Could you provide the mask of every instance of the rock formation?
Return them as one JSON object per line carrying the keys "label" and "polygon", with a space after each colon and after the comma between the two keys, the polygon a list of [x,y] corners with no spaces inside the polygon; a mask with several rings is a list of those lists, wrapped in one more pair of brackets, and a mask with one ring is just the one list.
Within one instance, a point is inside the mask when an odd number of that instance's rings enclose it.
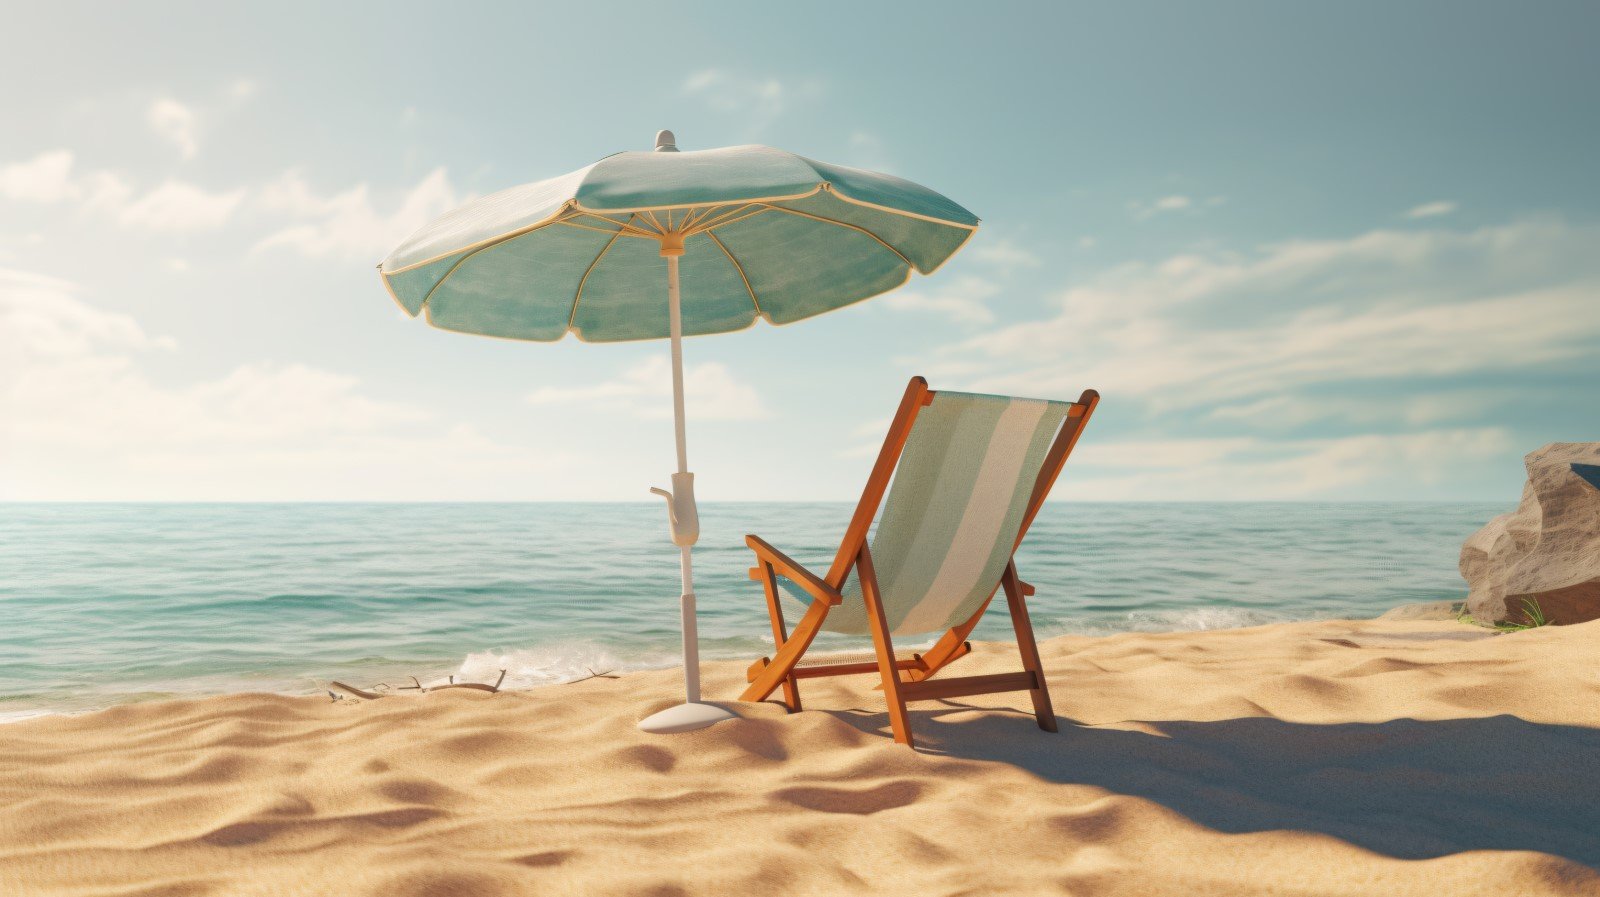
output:
{"label": "rock formation", "polygon": [[1571,624],[1600,618],[1600,443],[1552,443],[1524,457],[1528,476],[1518,509],[1495,518],[1464,542],[1459,567],[1470,588],[1466,609],[1481,622],[1530,623],[1530,602],[1550,623]]}

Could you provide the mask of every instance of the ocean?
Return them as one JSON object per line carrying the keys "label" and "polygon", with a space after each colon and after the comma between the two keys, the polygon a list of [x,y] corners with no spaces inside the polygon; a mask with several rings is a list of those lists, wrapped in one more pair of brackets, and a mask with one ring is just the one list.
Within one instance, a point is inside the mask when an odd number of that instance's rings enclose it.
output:
{"label": "ocean", "polygon": [[[363,686],[454,676],[488,682],[507,668],[507,687],[535,687],[596,673],[679,664],[677,553],[667,538],[661,504],[0,504],[0,720],[98,708],[121,702],[252,690],[319,694],[333,678]],[[1461,541],[1504,507],[1477,504],[1139,503],[1048,503],[1018,554],[1018,572],[1039,589],[1029,605],[1039,636],[1224,628],[1302,619],[1371,617],[1401,603],[1462,598],[1466,588],[1455,569]],[[695,558],[702,656],[751,660],[772,650],[761,587],[745,578],[752,559],[742,535],[756,532],[801,562],[825,570],[853,508],[849,503],[706,503]],[[1010,638],[1003,604],[987,615],[975,638]],[[865,650],[860,640],[824,635],[819,650]]]}

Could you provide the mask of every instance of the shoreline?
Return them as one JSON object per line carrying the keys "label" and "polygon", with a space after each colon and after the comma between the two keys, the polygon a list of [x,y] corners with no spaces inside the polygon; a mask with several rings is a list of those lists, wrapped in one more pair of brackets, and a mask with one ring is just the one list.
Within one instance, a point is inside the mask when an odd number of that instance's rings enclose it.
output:
{"label": "shoreline", "polygon": [[[919,751],[892,744],[872,677],[804,682],[805,712],[788,716],[777,704],[731,704],[744,718],[683,736],[644,736],[633,722],[678,700],[680,672],[657,670],[495,695],[461,689],[367,701],[247,694],[120,705],[98,713],[38,718],[0,727],[0,877],[25,895],[269,893],[495,897],[538,891],[603,894],[841,893],[1043,893],[1600,894],[1600,771],[1600,688],[1590,668],[1600,622],[1503,634],[1450,621],[1384,620],[1285,623],[1229,630],[1046,639],[1041,645],[1062,732],[1039,732],[1020,693],[913,704]],[[1001,672],[1016,662],[1009,644],[979,642],[956,676]],[[704,667],[707,696],[737,695],[745,664],[718,660]]]}
{"label": "shoreline", "polygon": [[[129,697],[92,707],[62,709],[29,707],[13,711],[0,710],[0,727],[42,717],[92,714],[131,704],[143,704],[260,694],[290,697],[315,697],[328,691],[334,677],[352,675],[344,672],[332,674],[325,680],[317,678],[318,685],[300,690],[248,688],[198,691],[194,693],[166,692],[150,689],[130,694],[148,697]],[[1209,632],[1303,623],[1330,622],[1352,618],[1292,618],[1240,625],[1203,625],[1173,629],[1152,629],[1134,628],[1097,632],[1074,631],[1041,636],[1042,641],[1057,638],[1111,638],[1123,635]],[[1449,608],[1461,605],[1459,600],[1401,604],[1369,619],[1434,620],[1441,621],[1454,620],[1458,617]],[[489,651],[469,654],[453,672],[441,666],[431,673],[424,670],[417,674],[427,683],[441,682],[449,675],[464,676],[463,669],[473,658]],[[620,666],[604,671],[624,674],[682,669],[680,662],[631,666]],[[520,686],[506,686],[505,692],[522,692],[571,684],[586,677],[575,673],[571,678]],[[722,657],[708,654],[703,657],[703,663],[748,663],[755,655]],[[813,649],[812,656],[853,656],[870,650],[869,642],[867,647],[854,650],[820,651]],[[922,650],[932,644],[931,639],[925,644],[905,645],[903,651]],[[386,661],[384,667],[391,668],[396,664]],[[593,646],[603,654],[605,649]],[[491,682],[495,673],[488,673]]]}

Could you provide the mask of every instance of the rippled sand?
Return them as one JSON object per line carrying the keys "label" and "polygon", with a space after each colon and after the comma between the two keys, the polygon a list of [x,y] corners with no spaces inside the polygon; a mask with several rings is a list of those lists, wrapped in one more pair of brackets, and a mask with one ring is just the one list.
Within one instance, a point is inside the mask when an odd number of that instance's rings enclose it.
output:
{"label": "rippled sand", "polygon": [[[776,705],[734,705],[746,718],[691,735],[644,736],[633,722],[670,702],[681,683],[672,672],[643,673],[498,696],[459,691],[365,702],[259,695],[123,706],[89,716],[38,719],[0,727],[0,894],[378,896],[560,894],[1196,894],[1487,895],[1600,894],[1600,751],[1600,623],[1495,636],[1451,622],[1331,621],[1213,632],[1054,639],[1043,646],[1062,732],[1051,736],[1033,726],[1024,693],[913,705],[918,752],[893,744],[871,678],[803,682],[808,711],[789,717]],[[1013,662],[1009,646],[986,644],[951,673],[1001,672]],[[705,671],[709,696],[737,694],[743,664],[714,664]]]}

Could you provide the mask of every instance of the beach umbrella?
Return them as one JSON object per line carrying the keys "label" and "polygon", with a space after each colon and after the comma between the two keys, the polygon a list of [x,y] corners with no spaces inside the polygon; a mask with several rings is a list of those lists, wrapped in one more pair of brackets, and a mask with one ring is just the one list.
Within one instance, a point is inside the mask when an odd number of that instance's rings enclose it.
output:
{"label": "beach umbrella", "polygon": [[669,338],[677,465],[669,489],[651,488],[667,502],[670,536],[680,551],[686,702],[642,720],[645,731],[668,732],[699,728],[730,717],[726,710],[700,702],[691,548],[699,537],[693,480],[687,461],[681,338],[746,329],[760,319],[787,325],[900,287],[914,270],[929,274],[959,249],[977,228],[978,218],[943,195],[901,178],[817,161],[757,144],[680,153],[671,132],[661,131],[652,152],[620,152],[567,175],[511,188],[464,203],[410,236],[378,266],[386,288],[407,314],[446,330],[520,340],[555,341],[570,333],[589,343]]}

